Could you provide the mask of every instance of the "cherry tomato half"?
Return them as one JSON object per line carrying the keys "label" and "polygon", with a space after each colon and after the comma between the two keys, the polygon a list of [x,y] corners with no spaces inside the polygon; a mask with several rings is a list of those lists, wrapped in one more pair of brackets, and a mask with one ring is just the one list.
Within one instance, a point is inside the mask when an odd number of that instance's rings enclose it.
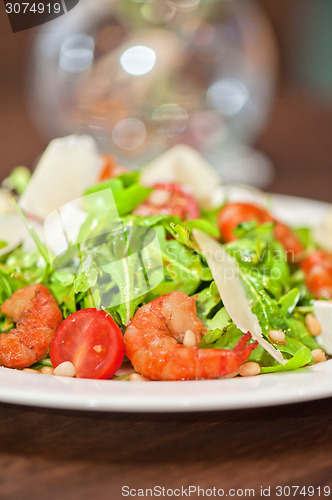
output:
{"label": "cherry tomato half", "polygon": [[72,362],[76,369],[76,376],[80,378],[107,379],[114,375],[121,365],[124,358],[125,346],[122,333],[120,329],[114,321],[106,312],[92,308],[88,308],[77,311],[66,318],[57,329],[50,346],[50,357],[54,367],[66,361]]}
{"label": "cherry tomato half", "polygon": [[286,225],[273,218],[271,214],[268,211],[261,207],[250,203],[233,202],[231,203],[227,203],[220,211],[217,218],[217,223],[223,239],[226,242],[232,241],[236,239],[234,231],[238,226],[241,223],[254,220],[260,225],[268,222],[275,222],[274,233],[275,237],[283,246],[287,252],[287,259],[293,261],[297,261],[299,257],[303,252],[303,247],[293,230]]}
{"label": "cherry tomato half", "polygon": [[324,250],[316,250],[312,252],[301,262],[300,267],[304,272],[306,285],[311,293],[317,298],[332,298],[332,253]]}
{"label": "cherry tomato half", "polygon": [[183,187],[176,183],[157,183],[152,186],[154,190],[148,198],[135,209],[134,213],[143,216],[149,216],[162,214],[167,215],[171,215],[179,217],[183,220],[190,219],[194,219],[198,218],[200,213],[198,204],[194,197]]}

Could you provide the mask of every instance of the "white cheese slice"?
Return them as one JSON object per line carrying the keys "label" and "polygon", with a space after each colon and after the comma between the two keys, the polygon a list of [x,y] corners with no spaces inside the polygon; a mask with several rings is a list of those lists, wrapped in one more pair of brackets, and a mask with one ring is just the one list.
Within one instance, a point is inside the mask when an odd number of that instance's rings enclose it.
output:
{"label": "white cheese slice", "polygon": [[327,250],[332,251],[332,206],[330,206],[326,212],[321,222],[313,228],[313,234],[314,238],[319,245],[323,247]]}
{"label": "white cheese slice", "polygon": [[322,333],[318,336],[316,338],[318,342],[328,354],[332,355],[332,302],[323,300],[314,301],[314,314],[317,319],[321,325]]}
{"label": "white cheese slice", "polygon": [[[22,221],[18,215],[16,213],[12,214],[7,214],[0,216],[0,241],[3,241],[7,243],[7,245],[0,249],[0,256],[4,255],[13,250],[19,245],[23,243],[24,248],[28,251],[34,249],[35,245],[32,239]],[[40,237],[42,233],[42,226],[35,221],[32,224],[36,232],[37,232]]]}
{"label": "white cheese slice", "polygon": [[48,249],[51,262],[53,255],[56,257],[62,254],[68,249],[69,243],[75,243],[77,239],[79,232],[81,226],[87,217],[87,213],[80,208],[79,203],[80,199],[66,204],[47,216],[44,223],[45,242]]}
{"label": "white cheese slice", "polygon": [[224,247],[207,234],[194,228],[193,234],[209,266],[224,305],[229,315],[239,329],[244,333],[249,331],[254,339],[274,358],[281,364],[286,364],[279,350],[275,349],[274,346],[264,339],[262,335],[262,331],[257,317],[251,310],[250,304],[246,296],[245,291],[239,276],[239,267],[236,261],[225,251]]}
{"label": "white cheese slice", "polygon": [[97,180],[103,161],[98,151],[97,146],[93,138],[88,136],[73,136],[52,140],[40,159],[40,160],[25,191],[20,199],[20,205],[26,213],[35,215],[43,219],[54,210],[66,203],[81,196],[86,188],[92,185]]}
{"label": "white cheese slice", "polygon": [[7,243],[7,245],[0,249],[0,256],[5,254],[12,250],[22,243],[23,239],[26,234],[26,230],[23,224],[19,218],[17,214],[7,214],[0,217],[0,241]]}
{"label": "white cheese slice", "polygon": [[176,145],[154,160],[142,170],[141,181],[144,185],[151,185],[160,182],[177,182],[189,187],[192,193],[202,208],[206,209],[210,209],[219,204],[220,200],[220,194],[221,178],[217,171],[204,159],[202,155],[187,145]]}
{"label": "white cheese slice", "polygon": [[14,213],[15,211],[12,203],[10,197],[10,193],[7,189],[1,188],[0,189],[0,216],[6,214]]}

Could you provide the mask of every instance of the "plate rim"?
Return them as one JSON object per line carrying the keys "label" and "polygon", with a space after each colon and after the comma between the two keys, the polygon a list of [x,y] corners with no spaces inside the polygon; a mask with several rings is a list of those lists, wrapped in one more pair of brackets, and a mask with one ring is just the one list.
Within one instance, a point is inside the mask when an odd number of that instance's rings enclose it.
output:
{"label": "plate rim", "polygon": [[[332,397],[332,359],[323,363],[292,372],[264,374],[255,377],[197,381],[155,382],[128,384],[124,381],[123,395],[119,392],[121,381],[77,379],[67,379],[45,375],[41,377],[36,374],[0,367],[0,402],[4,403],[62,410],[70,410],[133,413],[170,413],[237,410],[292,404]],[[265,193],[272,198],[274,208],[278,209],[278,204],[309,205],[317,213],[322,213],[328,208],[329,203],[308,198],[270,193]],[[266,389],[275,383],[279,390],[276,394]],[[297,384],[288,383],[294,376]],[[314,387],[314,378],[320,382]],[[88,387],[89,391],[88,396],[83,389]],[[227,390],[225,396],[220,388]],[[211,394],[206,390],[213,388]]]}

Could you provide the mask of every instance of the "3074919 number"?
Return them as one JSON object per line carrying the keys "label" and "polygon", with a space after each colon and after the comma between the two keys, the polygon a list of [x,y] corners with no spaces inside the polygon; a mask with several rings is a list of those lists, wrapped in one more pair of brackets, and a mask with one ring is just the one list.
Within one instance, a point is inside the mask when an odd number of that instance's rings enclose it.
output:
{"label": "3074919 number", "polygon": [[62,8],[59,2],[54,3],[50,3],[32,2],[34,3],[26,2],[7,2],[5,6],[7,14],[59,14]]}

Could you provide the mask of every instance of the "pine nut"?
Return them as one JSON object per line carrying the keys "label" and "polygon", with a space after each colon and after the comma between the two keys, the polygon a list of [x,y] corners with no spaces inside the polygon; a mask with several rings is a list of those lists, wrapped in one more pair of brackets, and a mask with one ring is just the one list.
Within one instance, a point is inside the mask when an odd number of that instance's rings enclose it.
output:
{"label": "pine nut", "polygon": [[53,375],[54,371],[54,369],[53,368],[48,366],[43,366],[45,367],[42,367],[40,371],[41,371],[42,374],[51,375]]}
{"label": "pine nut", "polygon": [[140,382],[149,381],[149,379],[137,373],[131,373],[129,376],[128,380],[134,382]]}
{"label": "pine nut", "polygon": [[187,347],[191,347],[196,346],[196,337],[193,331],[189,329],[188,329],[185,333],[183,340],[183,345]]}
{"label": "pine nut", "polygon": [[315,349],[311,351],[311,353],[314,359],[315,363],[315,364],[326,361],[327,358],[326,357],[325,352],[321,349]]}
{"label": "pine nut", "polygon": [[261,370],[260,365],[256,362],[247,362],[243,364],[242,364],[239,369],[239,375],[244,376],[242,377],[254,376],[259,374]]}
{"label": "pine nut", "polygon": [[305,322],[309,332],[312,336],[317,336],[321,334],[321,326],[319,322],[315,316],[313,314],[309,313],[305,316]]}
{"label": "pine nut", "polygon": [[286,337],[284,332],[280,330],[270,330],[268,334],[270,339],[272,343],[279,344],[285,344],[286,342]]}
{"label": "pine nut", "polygon": [[70,377],[75,377],[76,373],[75,367],[74,366],[71,362],[67,361],[58,365],[54,370],[53,374],[57,376]]}
{"label": "pine nut", "polygon": [[170,194],[167,190],[156,189],[150,194],[149,198],[149,202],[157,207],[163,206],[164,204],[168,202],[170,195]]}
{"label": "pine nut", "polygon": [[33,369],[29,368],[25,368],[21,371],[31,373],[40,373],[40,371],[38,370]]}

